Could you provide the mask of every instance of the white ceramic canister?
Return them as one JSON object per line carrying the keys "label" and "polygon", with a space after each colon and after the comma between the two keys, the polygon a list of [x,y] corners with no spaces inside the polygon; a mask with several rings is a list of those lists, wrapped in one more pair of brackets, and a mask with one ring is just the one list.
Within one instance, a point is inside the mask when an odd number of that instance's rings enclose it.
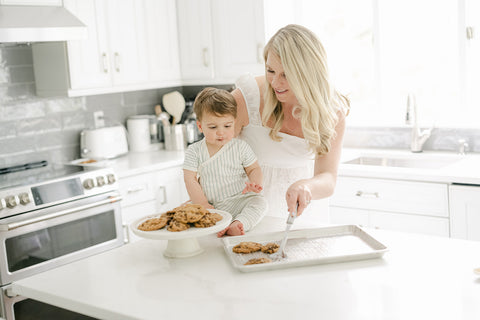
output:
{"label": "white ceramic canister", "polygon": [[151,137],[150,136],[150,118],[146,116],[132,116],[127,119],[127,130],[129,134],[129,146],[130,151],[135,152],[139,152],[148,151],[150,148]]}

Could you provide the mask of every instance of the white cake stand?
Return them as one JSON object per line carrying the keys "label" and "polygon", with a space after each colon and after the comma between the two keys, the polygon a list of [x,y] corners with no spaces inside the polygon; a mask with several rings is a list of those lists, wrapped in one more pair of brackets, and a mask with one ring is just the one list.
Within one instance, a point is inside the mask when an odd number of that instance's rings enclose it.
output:
{"label": "white cake stand", "polygon": [[197,239],[198,237],[216,233],[226,228],[230,224],[232,217],[230,213],[224,211],[213,209],[207,209],[211,212],[222,215],[223,219],[215,224],[214,226],[207,228],[199,228],[191,227],[186,230],[178,232],[173,232],[169,231],[165,228],[153,231],[143,231],[138,229],[139,225],[146,220],[161,216],[157,215],[144,217],[130,224],[130,228],[134,234],[144,238],[158,240],[168,240],[167,247],[164,253],[165,256],[171,258],[183,258],[198,255],[204,251],[200,246]]}

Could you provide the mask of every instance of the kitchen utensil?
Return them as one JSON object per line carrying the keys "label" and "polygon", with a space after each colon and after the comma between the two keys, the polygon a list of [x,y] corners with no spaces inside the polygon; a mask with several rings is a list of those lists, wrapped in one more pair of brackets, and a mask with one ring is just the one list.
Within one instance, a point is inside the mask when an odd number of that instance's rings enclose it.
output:
{"label": "kitchen utensil", "polygon": [[164,108],[174,119],[173,125],[174,124],[179,123],[182,117],[182,115],[185,109],[185,100],[183,96],[180,92],[176,91],[174,91],[163,95],[162,100]]}
{"label": "kitchen utensil", "polygon": [[291,228],[296,217],[297,217],[298,203],[297,204],[293,213],[289,213],[288,218],[286,224],[286,229],[284,233],[284,236],[281,242],[279,250],[275,253],[270,256],[271,260],[278,260],[284,258],[286,258],[286,255],[284,251],[289,231]]}
{"label": "kitchen utensil", "polygon": [[284,231],[223,238],[224,249],[231,262],[233,267],[243,272],[262,271],[294,267],[370,259],[382,257],[389,249],[361,228],[355,225],[340,225],[338,226],[292,230],[289,235],[288,249],[288,257],[267,263],[250,265],[244,265],[247,261],[253,258],[269,258],[271,255],[259,251],[248,254],[237,254],[232,251],[233,247],[241,242],[256,242],[262,245],[276,241],[284,235]]}
{"label": "kitchen utensil", "polygon": [[81,157],[84,158],[99,160],[115,158],[128,152],[127,134],[124,125],[116,125],[118,126],[105,127],[93,129],[85,129],[80,134],[80,141]]}
{"label": "kitchen utensil", "polygon": [[157,117],[162,113],[162,109],[160,105],[156,105],[154,109],[155,111],[155,113]]}

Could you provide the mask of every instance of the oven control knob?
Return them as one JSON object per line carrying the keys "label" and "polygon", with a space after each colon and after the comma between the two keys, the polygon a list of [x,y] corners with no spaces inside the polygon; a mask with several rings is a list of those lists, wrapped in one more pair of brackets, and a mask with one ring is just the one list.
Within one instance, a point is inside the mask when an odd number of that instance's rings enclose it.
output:
{"label": "oven control knob", "polygon": [[97,180],[97,184],[98,186],[102,186],[105,185],[106,182],[104,177],[103,176],[99,176],[95,179]]}
{"label": "oven control knob", "polygon": [[9,208],[13,208],[18,204],[17,201],[16,197],[14,196],[8,196],[5,198],[6,204],[6,206]]}
{"label": "oven control knob", "polygon": [[18,195],[20,202],[20,204],[25,205],[27,205],[30,201],[30,199],[28,193],[22,193]]}
{"label": "oven control knob", "polygon": [[86,179],[83,183],[84,188],[88,190],[88,189],[92,189],[95,185],[94,184],[94,180],[89,178],[90,179]]}
{"label": "oven control knob", "polygon": [[116,182],[115,175],[113,174],[108,174],[107,176],[108,184],[112,184]]}

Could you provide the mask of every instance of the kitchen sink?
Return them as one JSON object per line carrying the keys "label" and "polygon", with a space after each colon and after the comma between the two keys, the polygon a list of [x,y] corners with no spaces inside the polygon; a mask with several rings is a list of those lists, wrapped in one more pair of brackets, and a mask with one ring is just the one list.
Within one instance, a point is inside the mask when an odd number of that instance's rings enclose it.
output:
{"label": "kitchen sink", "polygon": [[342,163],[347,164],[368,165],[372,166],[393,167],[417,168],[438,169],[450,165],[460,160],[460,157],[440,157],[430,156],[414,158],[389,156],[361,156],[348,161]]}

